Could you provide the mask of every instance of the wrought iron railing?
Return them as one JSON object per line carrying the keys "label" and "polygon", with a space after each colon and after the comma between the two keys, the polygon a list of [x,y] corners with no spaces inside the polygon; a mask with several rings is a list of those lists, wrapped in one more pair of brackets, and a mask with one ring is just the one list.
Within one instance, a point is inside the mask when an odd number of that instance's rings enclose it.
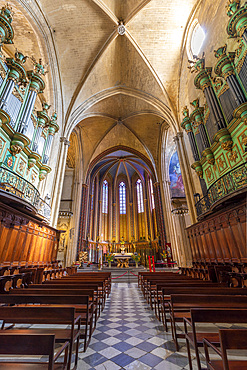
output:
{"label": "wrought iron railing", "polygon": [[197,212],[198,217],[210,210],[211,207],[217,202],[226,196],[230,194],[247,186],[247,163],[244,163],[228,172],[212,184],[207,191],[207,195],[200,199],[195,205]]}
{"label": "wrought iron railing", "polygon": [[18,175],[14,172],[8,169],[3,166],[0,166],[0,189],[12,194],[21,199],[27,202],[34,207],[37,213],[43,217],[49,220],[51,212],[50,206],[46,202],[40,198],[40,194],[34,185],[29,182],[22,177]]}

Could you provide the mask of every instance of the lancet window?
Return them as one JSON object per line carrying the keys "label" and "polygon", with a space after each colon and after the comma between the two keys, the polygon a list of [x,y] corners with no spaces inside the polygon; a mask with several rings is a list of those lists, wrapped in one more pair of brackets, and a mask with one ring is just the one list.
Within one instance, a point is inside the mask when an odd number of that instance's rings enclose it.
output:
{"label": "lancet window", "polygon": [[107,214],[108,212],[108,182],[105,180],[104,179],[103,185],[102,202],[102,213],[103,213]]}
{"label": "lancet window", "polygon": [[137,191],[137,201],[138,209],[138,213],[142,213],[144,212],[143,197],[143,193],[142,184],[140,179],[138,179],[136,183]]}
{"label": "lancet window", "polygon": [[126,186],[124,182],[120,182],[119,187],[119,202],[120,214],[126,214]]}
{"label": "lancet window", "polygon": [[154,197],[153,186],[152,179],[150,179],[150,192],[151,198],[150,196],[151,204],[151,209],[153,210],[155,207]]}

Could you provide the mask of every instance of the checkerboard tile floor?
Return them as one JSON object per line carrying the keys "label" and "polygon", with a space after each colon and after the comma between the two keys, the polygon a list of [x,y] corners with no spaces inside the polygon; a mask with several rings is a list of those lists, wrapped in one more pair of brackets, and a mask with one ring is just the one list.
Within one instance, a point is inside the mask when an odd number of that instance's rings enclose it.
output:
{"label": "checkerboard tile floor", "polygon": [[[154,315],[144,300],[136,284],[118,283],[113,283],[111,295],[108,299],[104,310],[98,322],[89,347],[85,353],[79,352],[79,358],[78,369],[87,370],[91,369],[102,370],[116,370],[120,369],[133,370],[147,370],[151,369],[164,370],[172,370],[189,369],[185,341],[180,342],[185,345],[177,353],[175,347],[172,340],[171,334],[164,331],[163,327]],[[196,365],[192,368],[197,369]]]}

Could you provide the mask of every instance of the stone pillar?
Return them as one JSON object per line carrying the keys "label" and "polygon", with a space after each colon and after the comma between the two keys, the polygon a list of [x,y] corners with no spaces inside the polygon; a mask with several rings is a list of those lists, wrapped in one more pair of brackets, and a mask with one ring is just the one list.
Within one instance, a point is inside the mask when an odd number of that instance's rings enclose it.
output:
{"label": "stone pillar", "polygon": [[130,237],[131,237],[130,241],[134,239],[134,219],[133,206],[133,202],[131,202],[129,203],[130,217]]}
{"label": "stone pillar", "polygon": [[68,148],[70,144],[69,140],[65,137],[60,137],[60,142],[61,144],[59,150],[59,154],[58,158],[60,158],[60,160],[57,167],[56,176],[57,181],[56,182],[54,187],[53,192],[51,195],[52,201],[52,208],[51,223],[52,225],[56,225],[59,210],[62,191],[64,176],[65,169],[66,165],[67,155]]}
{"label": "stone pillar", "polygon": [[215,68],[215,73],[225,79],[235,100],[237,105],[240,105],[246,102],[246,98],[239,83],[236,75],[234,66],[235,52],[230,52],[226,54],[226,50],[227,46],[222,47],[218,48],[215,52],[215,56],[218,60],[216,65]]}
{"label": "stone pillar", "polygon": [[81,203],[81,208],[79,226],[78,238],[77,253],[84,248],[83,240],[87,239],[86,238],[86,221],[87,217],[88,201],[88,185],[86,184],[82,184]]}
{"label": "stone pillar", "polygon": [[2,88],[2,92],[0,98],[0,109],[6,110],[6,107],[8,103],[8,101],[13,91],[15,84],[19,82],[24,82],[26,79],[26,72],[24,67],[23,66],[27,58],[21,53],[17,51],[16,51],[15,55],[15,59],[13,58],[7,58],[6,61],[7,67],[9,68],[8,72],[8,76],[5,84]]}
{"label": "stone pillar", "polygon": [[190,168],[186,149],[183,137],[183,133],[182,132],[178,132],[177,136],[173,137],[174,142],[175,142],[179,160],[185,191],[188,206],[192,223],[195,223],[197,215],[196,214],[196,210],[194,204],[194,198],[193,194],[195,193],[193,180]]}
{"label": "stone pillar", "polygon": [[55,133],[57,133],[59,129],[59,127],[57,123],[57,114],[58,113],[54,112],[50,119],[48,133],[44,147],[43,152],[42,158],[42,162],[43,164],[47,164],[49,160],[53,140]]}
{"label": "stone pillar", "polygon": [[178,234],[180,238],[180,242],[178,244],[178,250],[180,266],[183,267],[191,266],[192,264],[192,255],[190,246],[186,231],[186,225],[185,218],[184,214],[176,214],[176,210],[173,210],[173,216],[175,220],[175,225],[176,223],[179,229],[178,231],[177,229],[177,234]]}
{"label": "stone pillar", "polygon": [[158,229],[160,237],[162,248],[164,248],[166,243],[166,235],[164,219],[162,203],[160,190],[160,186],[159,182],[157,182],[153,184],[154,192],[155,206],[155,210],[157,218]]}

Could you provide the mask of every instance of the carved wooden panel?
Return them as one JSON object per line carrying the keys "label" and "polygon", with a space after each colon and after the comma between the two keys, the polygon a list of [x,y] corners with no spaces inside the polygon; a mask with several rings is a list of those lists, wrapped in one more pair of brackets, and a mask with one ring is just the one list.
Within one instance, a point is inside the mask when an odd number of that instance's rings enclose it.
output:
{"label": "carved wooden panel", "polygon": [[58,242],[59,240],[59,233],[57,230],[50,227],[37,221],[30,216],[26,215],[7,206],[0,202],[0,262],[26,261],[35,262],[49,262],[53,259],[56,259]]}
{"label": "carved wooden panel", "polygon": [[187,228],[187,232],[191,248],[193,259],[194,262],[201,261],[211,262],[216,261],[220,262],[232,260],[238,262],[247,262],[247,236],[246,232],[247,226],[246,220],[247,214],[246,210],[247,208],[247,204],[245,200],[235,205],[227,206],[224,210],[217,212],[213,215],[208,216],[207,218]]}

